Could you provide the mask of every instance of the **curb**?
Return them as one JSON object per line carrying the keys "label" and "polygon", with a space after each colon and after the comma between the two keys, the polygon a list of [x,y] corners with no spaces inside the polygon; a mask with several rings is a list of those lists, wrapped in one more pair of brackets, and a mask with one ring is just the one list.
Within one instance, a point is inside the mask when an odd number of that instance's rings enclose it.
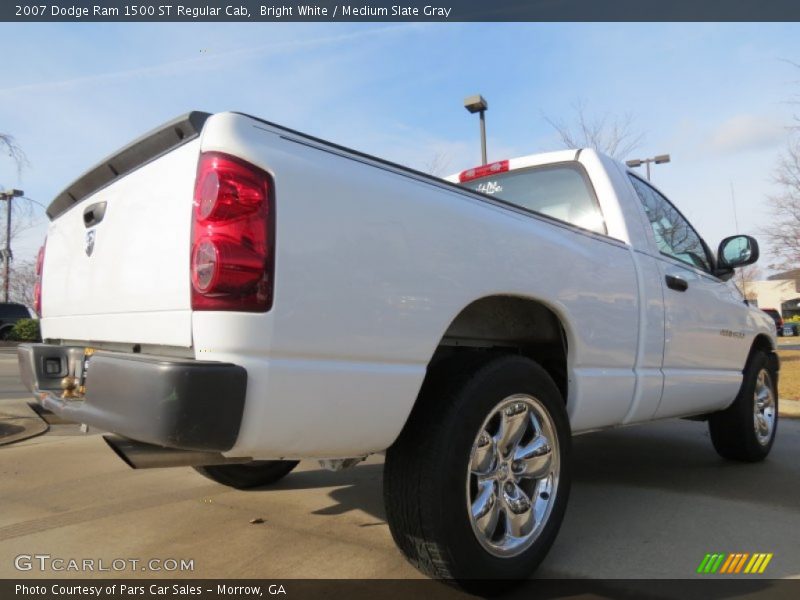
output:
{"label": "curb", "polygon": [[800,400],[779,399],[778,403],[779,409],[779,417],[786,418],[800,418]]}
{"label": "curb", "polygon": [[11,444],[46,433],[49,429],[49,424],[24,401],[16,401],[0,411],[0,446]]}

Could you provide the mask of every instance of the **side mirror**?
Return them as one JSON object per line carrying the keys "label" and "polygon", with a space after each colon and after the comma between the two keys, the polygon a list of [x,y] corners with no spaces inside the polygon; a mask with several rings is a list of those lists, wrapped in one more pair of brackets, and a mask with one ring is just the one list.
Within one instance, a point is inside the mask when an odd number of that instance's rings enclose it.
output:
{"label": "side mirror", "polygon": [[744,266],[755,263],[759,257],[759,248],[757,240],[750,236],[744,235],[738,235],[725,238],[720,243],[717,255],[717,270],[723,273],[728,272],[735,268]]}

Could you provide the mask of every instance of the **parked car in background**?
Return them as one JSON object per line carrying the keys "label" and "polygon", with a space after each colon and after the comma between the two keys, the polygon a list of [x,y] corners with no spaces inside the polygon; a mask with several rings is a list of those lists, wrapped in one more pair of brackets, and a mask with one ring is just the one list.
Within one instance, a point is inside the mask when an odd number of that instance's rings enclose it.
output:
{"label": "parked car in background", "polygon": [[33,317],[27,307],[18,303],[4,302],[0,304],[0,340],[6,340],[8,337],[16,322],[22,319],[28,319]]}
{"label": "parked car in background", "polygon": [[796,322],[785,322],[782,327],[782,331],[781,335],[786,336],[798,336],[798,326],[800,326],[800,323]]}
{"label": "parked car in background", "polygon": [[777,335],[783,335],[784,322],[782,317],[779,311],[773,308],[763,308],[762,311],[769,315],[775,323],[776,331]]}

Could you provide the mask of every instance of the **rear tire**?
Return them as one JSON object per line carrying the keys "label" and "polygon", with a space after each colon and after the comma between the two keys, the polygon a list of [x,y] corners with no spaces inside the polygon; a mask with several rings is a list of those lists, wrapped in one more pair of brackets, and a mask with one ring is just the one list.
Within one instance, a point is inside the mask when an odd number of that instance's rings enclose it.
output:
{"label": "rear tire", "polygon": [[730,407],[709,417],[709,429],[713,445],[719,455],[727,459],[748,462],[762,461],[769,453],[774,442],[778,423],[778,411],[777,374],[772,362],[763,351],[757,350],[752,353],[744,372],[743,384],[736,399]]}
{"label": "rear tire", "polygon": [[268,485],[278,481],[290,473],[297,465],[299,461],[254,461],[250,463],[193,467],[198,473],[218,483],[238,489],[246,489]]}
{"label": "rear tire", "polygon": [[454,579],[467,588],[477,587],[476,579],[526,579],[544,558],[555,538],[564,516],[570,487],[571,447],[570,428],[563,400],[552,378],[536,363],[521,356],[505,356],[488,360],[479,356],[450,358],[429,371],[413,412],[396,442],[387,451],[384,472],[384,498],[390,530],[397,545],[413,565],[430,577]]}

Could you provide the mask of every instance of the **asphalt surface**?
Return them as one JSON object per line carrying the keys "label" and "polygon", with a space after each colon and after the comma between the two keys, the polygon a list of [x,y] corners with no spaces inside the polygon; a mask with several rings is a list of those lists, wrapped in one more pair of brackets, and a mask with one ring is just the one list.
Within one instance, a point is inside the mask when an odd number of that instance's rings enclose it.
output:
{"label": "asphalt surface", "polygon": [[[420,578],[393,545],[382,505],[382,457],[375,457],[355,468],[338,473],[320,470],[315,462],[306,462],[273,489],[235,491],[206,480],[189,468],[132,471],[117,458],[96,433],[82,434],[76,425],[53,425],[46,434],[0,447],[0,578],[56,576],[238,578]],[[706,552],[774,552],[764,577],[800,577],[800,420],[781,420],[774,451],[766,462],[754,465],[728,463],[715,455],[703,422],[672,421],[580,436],[574,439],[575,473],[569,508],[560,535],[536,576],[543,577],[639,578],[691,578]],[[13,566],[18,555],[47,554],[54,558],[103,560],[107,567],[113,559],[141,560],[137,567],[115,572],[19,571]],[[16,360],[11,350],[0,350],[0,409],[23,412],[27,398],[16,375]],[[143,571],[140,564],[151,559],[193,560],[192,572]]]}

